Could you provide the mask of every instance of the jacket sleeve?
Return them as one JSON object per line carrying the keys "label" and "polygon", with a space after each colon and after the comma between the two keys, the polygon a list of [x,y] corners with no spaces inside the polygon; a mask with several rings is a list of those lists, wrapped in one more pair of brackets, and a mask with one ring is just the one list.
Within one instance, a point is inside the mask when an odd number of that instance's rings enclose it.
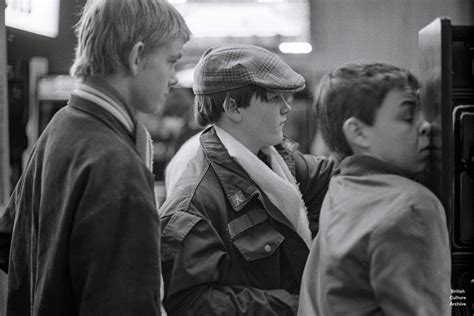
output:
{"label": "jacket sleeve", "polygon": [[0,206],[0,269],[7,273],[8,273],[9,261],[9,257],[11,245],[13,228],[15,218],[16,214],[16,209],[18,206],[17,202],[19,191],[21,191],[21,185],[22,181],[20,179],[17,183],[6,206]]}
{"label": "jacket sleeve", "polygon": [[315,237],[319,229],[319,216],[322,204],[329,185],[329,182],[332,176],[338,172],[335,160],[323,157],[318,157],[311,155],[304,155],[297,151],[293,155],[295,162],[296,180],[298,181],[301,192],[308,211],[308,218],[313,239]]}
{"label": "jacket sleeve", "polygon": [[112,160],[102,165],[96,165],[89,175],[82,181],[78,180],[76,187],[80,194],[70,238],[69,271],[81,315],[160,315],[160,268],[159,245],[159,219],[154,201],[151,177],[137,162],[124,159],[119,166]]}
{"label": "jacket sleeve", "polygon": [[376,297],[385,315],[450,315],[450,275],[451,269],[449,243],[445,214],[441,207],[437,209],[430,209],[417,207],[395,214],[386,220],[384,225],[375,231],[369,244],[370,266],[370,278]]}
{"label": "jacket sleeve", "polygon": [[218,234],[208,221],[195,215],[185,212],[178,212],[162,219],[162,249],[163,271],[166,292],[164,304],[169,315],[295,315],[299,298],[282,289],[264,290],[252,287],[238,286],[227,286],[221,285],[226,277],[226,272],[229,268],[230,259],[222,241]]}
{"label": "jacket sleeve", "polygon": [[7,273],[8,273],[9,257],[14,219],[15,210],[15,204],[14,193],[10,199],[9,203],[5,206],[0,206],[0,269]]}

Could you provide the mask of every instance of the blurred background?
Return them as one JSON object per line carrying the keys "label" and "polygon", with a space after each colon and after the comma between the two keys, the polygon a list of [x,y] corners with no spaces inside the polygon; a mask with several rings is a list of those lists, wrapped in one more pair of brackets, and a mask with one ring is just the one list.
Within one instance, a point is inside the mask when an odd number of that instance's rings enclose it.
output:
{"label": "blurred background", "polygon": [[[419,32],[437,18],[446,16],[450,25],[472,26],[474,22],[474,0],[228,0],[170,0],[183,15],[193,33],[193,38],[185,47],[184,55],[177,65],[179,85],[171,91],[162,114],[140,116],[154,138],[154,169],[156,184],[157,202],[161,203],[165,197],[164,186],[164,170],[171,157],[188,138],[202,129],[193,122],[192,112],[193,94],[191,89],[194,66],[206,48],[219,43],[241,42],[262,46],[278,54],[307,80],[307,88],[295,96],[285,133],[298,142],[302,152],[316,154],[328,154],[319,136],[311,108],[313,89],[323,75],[333,67],[343,62],[365,60],[388,62],[407,68],[423,78],[430,75],[430,68],[441,66],[441,59],[431,63],[422,63],[426,58],[420,46]],[[73,59],[76,40],[73,30],[86,0],[0,0],[0,14],[5,23],[0,25],[0,69],[1,76],[0,109],[0,142],[1,156],[0,177],[0,206],[6,202],[11,191],[20,176],[27,157],[38,136],[58,109],[65,106],[75,83],[67,74]],[[455,64],[466,77],[463,104],[472,104],[473,52],[472,28],[467,28],[455,34],[461,34],[463,61]],[[448,210],[453,209],[454,194],[442,193],[448,190],[455,176],[446,171],[446,185],[435,179],[433,189],[440,197]],[[463,222],[473,223],[472,197],[474,193],[471,168],[466,173],[470,175],[463,190],[470,201]],[[462,253],[472,251],[472,225],[468,225],[467,246],[461,245]],[[460,133],[472,143],[472,120],[470,130]],[[443,151],[449,152],[452,141],[444,139]],[[465,280],[472,289],[472,268]],[[0,316],[3,309],[4,297],[0,288]],[[434,94],[436,98],[449,102],[449,97]],[[435,85],[433,89],[452,89],[444,83],[444,87]],[[444,115],[451,116],[453,104],[449,103],[449,111]],[[451,162],[456,158],[445,156],[445,162]],[[461,264],[468,265],[472,257]],[[472,307],[465,315],[472,315]]]}
{"label": "blurred background", "polygon": [[[316,126],[311,111],[311,96],[313,89],[323,74],[336,65],[346,61],[367,60],[388,62],[408,68],[418,74],[418,31],[438,16],[449,16],[454,24],[471,24],[474,19],[474,5],[472,0],[419,0],[237,0],[170,0],[183,15],[193,33],[193,38],[185,47],[185,54],[177,66],[180,85],[171,92],[163,113],[141,117],[154,138],[154,166],[156,182],[163,181],[166,164],[183,142],[200,129],[193,121],[192,112],[193,95],[191,90],[194,65],[206,48],[224,42],[243,42],[262,46],[277,53],[307,79],[307,88],[295,96],[292,111],[286,127],[286,134],[299,142],[301,151],[322,154],[326,153],[325,148],[316,135]],[[6,31],[6,49],[8,85],[10,159],[11,170],[10,183],[15,184],[21,172],[23,163],[36,139],[56,111],[65,104],[75,83],[67,74],[72,63],[76,38],[73,29],[86,0],[7,0],[5,13]],[[161,194],[159,182],[156,190]]]}

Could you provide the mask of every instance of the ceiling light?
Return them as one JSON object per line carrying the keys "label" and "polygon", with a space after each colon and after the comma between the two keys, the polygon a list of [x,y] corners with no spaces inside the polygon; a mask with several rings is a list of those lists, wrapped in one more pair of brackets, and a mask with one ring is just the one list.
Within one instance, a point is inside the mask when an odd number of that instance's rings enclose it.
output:
{"label": "ceiling light", "polygon": [[312,47],[310,43],[306,42],[283,42],[279,44],[279,49],[282,53],[289,54],[307,54],[311,52],[312,51]]}

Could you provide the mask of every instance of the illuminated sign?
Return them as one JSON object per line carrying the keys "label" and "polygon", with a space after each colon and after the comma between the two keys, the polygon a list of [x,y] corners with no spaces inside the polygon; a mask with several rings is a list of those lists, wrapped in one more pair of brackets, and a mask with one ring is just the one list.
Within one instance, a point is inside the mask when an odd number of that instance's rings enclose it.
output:
{"label": "illuminated sign", "polygon": [[59,4],[60,0],[7,0],[6,3],[7,6],[5,10],[5,22],[6,26],[34,33],[53,38],[58,35],[59,9]]}
{"label": "illuminated sign", "polygon": [[[224,40],[228,42],[240,42],[257,44],[268,47],[277,47],[280,42],[297,42],[306,43],[310,42],[310,9],[308,0],[223,0],[219,1],[211,0],[188,1],[182,0],[169,0],[184,17],[193,35],[190,46],[206,46],[216,43],[220,43]],[[306,53],[308,48],[303,47]]]}

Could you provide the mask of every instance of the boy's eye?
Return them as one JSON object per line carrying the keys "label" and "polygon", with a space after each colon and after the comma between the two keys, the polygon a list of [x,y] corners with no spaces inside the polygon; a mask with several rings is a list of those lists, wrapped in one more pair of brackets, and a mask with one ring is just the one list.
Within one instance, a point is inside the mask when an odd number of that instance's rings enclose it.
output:
{"label": "boy's eye", "polygon": [[285,102],[290,103],[291,103],[294,99],[293,95],[284,95],[283,97],[285,101]]}
{"label": "boy's eye", "polygon": [[272,102],[278,103],[280,102],[284,102],[289,103],[293,100],[293,96],[292,95],[288,95],[278,94],[273,96],[273,95],[269,97],[269,101]]}
{"label": "boy's eye", "polygon": [[280,101],[281,99],[282,98],[278,95],[273,97],[272,96],[271,101],[276,102]]}
{"label": "boy's eye", "polygon": [[170,57],[169,55],[168,62],[168,63],[173,64],[173,65],[177,63],[181,58],[181,56],[179,55],[171,55]]}
{"label": "boy's eye", "polygon": [[404,106],[399,116],[401,120],[405,122],[410,123],[414,122],[415,118],[415,117],[417,114],[417,110],[414,104],[409,104],[408,106]]}
{"label": "boy's eye", "polygon": [[267,94],[266,99],[269,102],[278,102],[280,100],[280,96],[277,94]]}
{"label": "boy's eye", "polygon": [[403,113],[401,113],[400,118],[402,120],[406,122],[413,122],[415,118],[413,111],[406,111]]}

